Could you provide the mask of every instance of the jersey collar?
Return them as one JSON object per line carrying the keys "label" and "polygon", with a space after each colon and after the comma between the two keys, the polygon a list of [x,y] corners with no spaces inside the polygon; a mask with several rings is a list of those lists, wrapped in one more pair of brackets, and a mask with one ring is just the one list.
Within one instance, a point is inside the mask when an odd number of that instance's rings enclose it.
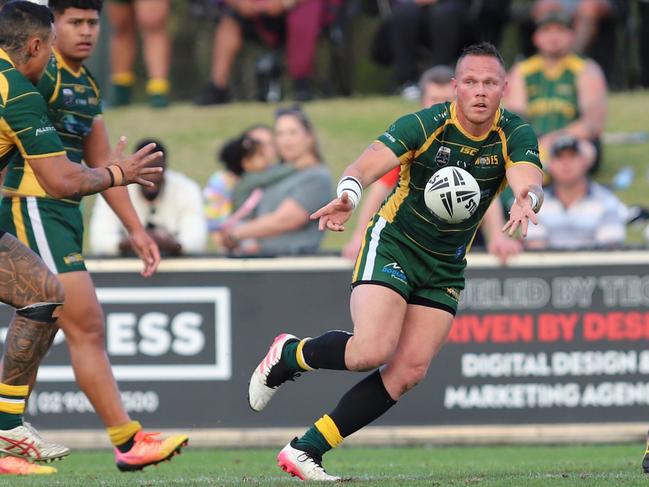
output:
{"label": "jersey collar", "polygon": [[11,64],[11,66],[15,68],[15,65],[7,53],[4,49],[0,48],[0,59],[4,60]]}
{"label": "jersey collar", "polygon": [[496,112],[492,124],[489,130],[482,137],[477,137],[467,132],[461,124],[457,116],[457,108],[456,103],[457,102],[453,101],[450,107],[451,121],[463,135],[473,141],[482,141],[486,139],[492,131],[497,130],[498,124],[500,120],[502,112],[502,110],[500,107]]}
{"label": "jersey collar", "polygon": [[56,59],[58,65],[72,74],[73,76],[78,77],[82,74],[83,67],[81,67],[76,71],[69,66],[65,61],[61,55],[57,50],[52,48],[53,54]]}

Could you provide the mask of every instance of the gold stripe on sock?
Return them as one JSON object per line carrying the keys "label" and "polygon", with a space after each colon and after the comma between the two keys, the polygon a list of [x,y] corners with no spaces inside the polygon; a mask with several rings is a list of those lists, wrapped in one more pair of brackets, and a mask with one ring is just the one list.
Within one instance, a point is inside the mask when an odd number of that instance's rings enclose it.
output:
{"label": "gold stripe on sock", "polygon": [[124,72],[120,73],[116,73],[111,76],[111,80],[114,85],[127,86],[131,86],[135,84],[135,74],[132,72]]}
{"label": "gold stripe on sock", "polygon": [[25,400],[14,402],[7,402],[1,399],[0,400],[0,412],[4,413],[22,415],[25,409]]}
{"label": "gold stripe on sock", "polygon": [[296,354],[296,360],[298,364],[303,370],[310,371],[315,370],[307,364],[304,358],[303,353],[303,348],[305,344],[311,338],[303,338],[299,343],[297,347]]}
{"label": "gold stripe on sock", "polygon": [[170,86],[168,80],[163,78],[151,78],[147,83],[146,90],[147,94],[152,95],[165,95],[169,93]]}
{"label": "gold stripe on sock", "polygon": [[338,446],[342,443],[343,439],[336,424],[329,416],[325,414],[322,418],[315,422],[315,426],[317,429],[323,436],[331,447],[334,448]]}
{"label": "gold stripe on sock", "polygon": [[27,396],[29,392],[29,385],[11,385],[0,383],[0,395],[9,396],[21,397],[23,398]]}
{"label": "gold stripe on sock", "polygon": [[123,444],[127,441],[139,431],[143,428],[138,421],[131,421],[122,425],[107,427],[106,429],[110,439],[111,443],[116,446]]}

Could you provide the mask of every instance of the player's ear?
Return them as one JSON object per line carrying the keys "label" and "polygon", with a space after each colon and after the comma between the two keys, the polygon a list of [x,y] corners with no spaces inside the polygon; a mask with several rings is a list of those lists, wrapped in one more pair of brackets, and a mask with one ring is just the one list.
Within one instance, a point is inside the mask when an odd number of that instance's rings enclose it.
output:
{"label": "player's ear", "polygon": [[43,40],[38,36],[33,36],[28,39],[27,46],[27,51],[29,58],[37,56],[43,47]]}

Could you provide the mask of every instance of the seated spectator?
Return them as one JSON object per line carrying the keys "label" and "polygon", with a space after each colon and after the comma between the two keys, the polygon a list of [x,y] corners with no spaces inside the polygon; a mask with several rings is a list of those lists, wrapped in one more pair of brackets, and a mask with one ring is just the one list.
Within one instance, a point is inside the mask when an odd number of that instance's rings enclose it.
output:
{"label": "seated spectator", "polygon": [[532,9],[532,16],[535,22],[551,14],[558,13],[566,13],[574,19],[575,35],[573,45],[573,50],[578,53],[584,53],[592,44],[598,33],[598,29],[602,20],[613,16],[619,6],[619,0],[536,0]]}
{"label": "seated spectator", "polygon": [[110,102],[112,106],[122,106],[130,104],[133,86],[135,82],[134,68],[137,52],[137,34],[139,29],[142,39],[144,64],[149,78],[146,87],[149,103],[152,107],[159,108],[166,107],[169,102],[169,74],[171,54],[171,42],[167,29],[167,25],[171,4],[171,0],[109,0],[107,10],[110,23],[110,52],[112,87]]}
{"label": "seated spectator", "polygon": [[255,218],[240,223],[222,231],[222,239],[224,246],[236,253],[242,253],[247,250],[241,248],[241,242],[253,239],[257,242],[257,248],[253,251],[249,246],[247,252],[262,255],[290,255],[315,253],[319,248],[323,235],[318,229],[318,222],[310,220],[310,215],[330,200],[332,193],[332,183],[329,170],[324,164],[318,148],[316,136],[310,121],[299,108],[278,111],[274,126],[277,151],[285,166],[294,168],[295,172],[263,188],[263,193],[255,211]]}
{"label": "seated spectator", "polygon": [[591,180],[587,173],[594,160],[595,150],[589,141],[581,141],[571,136],[565,136],[555,140],[551,148],[551,158],[548,170],[553,182],[545,189],[545,200],[538,216],[539,224],[529,226],[526,241],[527,248],[538,249],[573,249],[598,248],[618,246],[624,243],[626,235],[626,208],[612,192]]}
{"label": "seated spectator", "polygon": [[505,106],[528,120],[539,137],[539,143],[542,159],[556,139],[563,135],[571,135],[578,138],[592,141],[597,149],[597,157],[592,172],[597,169],[600,159],[600,137],[604,128],[607,110],[607,92],[605,79],[599,66],[593,61],[579,57],[572,50],[574,35],[570,18],[560,13],[551,13],[539,20],[533,38],[538,54],[515,65],[509,73],[509,84],[505,99]]}
{"label": "seated spectator", "polygon": [[420,73],[417,67],[421,52],[424,47],[430,50],[430,57],[426,60],[429,65],[454,65],[463,45],[464,24],[469,8],[470,0],[393,0],[391,4],[392,14],[388,24],[389,42],[383,49],[391,49],[396,81],[401,86],[400,93],[404,99],[415,100],[419,97],[417,83]]}
{"label": "seated spectator", "polygon": [[[200,185],[182,174],[167,168],[167,151],[158,140],[143,140],[137,145],[138,149],[152,142],[157,143],[157,150],[162,151],[164,156],[151,164],[166,168],[160,176],[159,182],[153,187],[130,185],[128,189],[132,202],[138,216],[149,234],[159,246],[161,255],[175,256],[205,252],[207,237],[207,230],[203,212]],[[126,232],[118,218],[102,198],[97,198],[90,221],[90,242],[91,252],[100,255],[132,255],[131,243]]]}
{"label": "seated spectator", "polygon": [[316,48],[320,32],[325,23],[327,12],[327,0],[224,0],[227,6],[215,29],[212,59],[211,80],[194,100],[196,105],[207,105],[227,103],[231,97],[229,86],[231,71],[237,56],[243,45],[244,37],[250,37],[266,46],[277,49],[285,45],[288,72],[293,84],[293,99],[304,101],[311,99],[313,95],[311,85]]}
{"label": "seated spectator", "polygon": [[211,175],[203,192],[205,203],[205,212],[209,232],[215,232],[221,228],[230,217],[233,211],[239,208],[249,194],[243,196],[239,195],[239,201],[235,201],[235,190],[242,178],[251,173],[264,172],[276,161],[272,129],[262,124],[248,129],[239,136],[226,142],[219,151],[218,158],[225,166],[225,170],[218,171]]}

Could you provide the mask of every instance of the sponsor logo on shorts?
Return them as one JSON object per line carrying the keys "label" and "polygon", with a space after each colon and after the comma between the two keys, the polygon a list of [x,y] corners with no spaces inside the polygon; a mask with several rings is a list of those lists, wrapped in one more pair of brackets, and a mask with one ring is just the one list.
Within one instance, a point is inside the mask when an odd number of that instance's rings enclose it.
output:
{"label": "sponsor logo on shorts", "polygon": [[63,258],[65,264],[69,265],[77,263],[82,263],[84,260],[83,256],[79,253],[73,253],[68,255]]}
{"label": "sponsor logo on shorts", "polygon": [[407,277],[401,268],[397,263],[393,262],[384,266],[381,272],[389,274],[393,278],[397,279],[407,285]]}
{"label": "sponsor logo on shorts", "polygon": [[457,302],[459,302],[460,296],[460,291],[454,288],[446,288],[445,291],[447,294]]}
{"label": "sponsor logo on shorts", "polygon": [[440,146],[437,152],[435,157],[435,161],[440,168],[448,164],[451,154],[451,148],[444,146]]}

